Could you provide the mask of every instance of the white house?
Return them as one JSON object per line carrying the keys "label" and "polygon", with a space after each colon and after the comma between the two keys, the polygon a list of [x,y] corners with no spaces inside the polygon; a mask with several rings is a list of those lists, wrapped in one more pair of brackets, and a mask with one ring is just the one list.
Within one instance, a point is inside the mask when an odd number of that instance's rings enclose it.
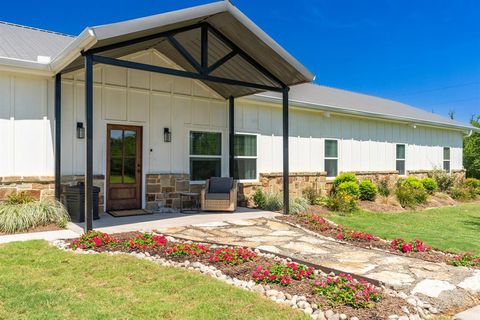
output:
{"label": "white house", "polygon": [[[226,1],[138,19],[86,29],[76,37],[9,23],[0,23],[0,199],[17,190],[26,190],[36,196],[53,196],[56,179],[58,197],[61,178],[64,184],[83,180],[86,173],[102,190],[101,209],[140,208],[156,204],[178,206],[178,192],[193,189],[208,177],[233,175],[243,183],[242,192],[247,194],[256,186],[278,190],[289,187],[291,194],[298,194],[306,185],[319,188],[340,172],[355,171],[362,176],[419,174],[439,167],[452,172],[462,172],[462,139],[476,128],[398,102],[313,84],[313,75],[231,4]],[[93,83],[84,81],[93,62]],[[93,125],[88,129],[88,110],[93,111]],[[288,93],[289,105],[282,104],[282,95]],[[282,180],[284,169],[292,176],[288,181]],[[288,139],[283,139],[284,129],[288,130]],[[90,171],[88,164],[90,158],[93,166]],[[288,150],[286,162],[282,156]],[[86,152],[90,144],[93,152]],[[89,145],[89,134],[94,138]]]}

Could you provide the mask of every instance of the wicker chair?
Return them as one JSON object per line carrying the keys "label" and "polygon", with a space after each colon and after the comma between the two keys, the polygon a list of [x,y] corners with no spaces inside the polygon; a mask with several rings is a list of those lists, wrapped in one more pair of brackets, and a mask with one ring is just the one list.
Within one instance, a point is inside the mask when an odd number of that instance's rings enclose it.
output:
{"label": "wicker chair", "polygon": [[231,178],[221,178],[215,177],[206,181],[205,189],[202,189],[200,198],[202,211],[223,211],[234,212],[237,207],[237,182]]}

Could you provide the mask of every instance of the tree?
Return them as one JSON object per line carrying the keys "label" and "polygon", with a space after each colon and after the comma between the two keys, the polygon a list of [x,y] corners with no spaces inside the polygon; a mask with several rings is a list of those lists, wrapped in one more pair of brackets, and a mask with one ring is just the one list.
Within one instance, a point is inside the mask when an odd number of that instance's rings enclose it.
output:
{"label": "tree", "polygon": [[[469,137],[465,137],[464,142],[464,165],[468,177],[478,178],[480,179],[480,132],[475,132]],[[480,128],[480,115],[473,115],[470,122],[475,127]]]}

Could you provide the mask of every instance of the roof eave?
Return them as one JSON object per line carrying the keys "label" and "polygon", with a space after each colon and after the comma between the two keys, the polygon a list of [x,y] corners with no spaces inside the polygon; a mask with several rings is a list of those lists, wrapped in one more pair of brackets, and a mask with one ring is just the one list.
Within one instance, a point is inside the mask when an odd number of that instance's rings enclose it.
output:
{"label": "roof eave", "polygon": [[[311,109],[350,115],[360,116],[364,117],[403,122],[416,125],[424,125],[436,127],[445,128],[466,132],[473,131],[480,132],[480,129],[472,126],[465,126],[446,123],[422,120],[413,118],[397,116],[364,111],[335,106],[312,103],[290,99],[290,105],[296,107],[307,109]],[[246,99],[264,102],[277,103],[281,102],[281,98],[274,97],[260,94],[257,94],[246,97]]]}
{"label": "roof eave", "polygon": [[17,73],[22,73],[41,76],[53,76],[54,74],[50,68],[50,64],[41,63],[34,61],[24,60],[5,57],[0,57],[0,70],[5,71]]}

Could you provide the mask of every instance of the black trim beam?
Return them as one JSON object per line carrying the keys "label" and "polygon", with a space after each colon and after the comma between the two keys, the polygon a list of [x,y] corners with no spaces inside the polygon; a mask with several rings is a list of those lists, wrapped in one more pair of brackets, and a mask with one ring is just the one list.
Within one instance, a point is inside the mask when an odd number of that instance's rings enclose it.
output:
{"label": "black trim beam", "polygon": [[141,63],[94,55],[92,55],[92,59],[94,62],[128,68],[151,72],[166,74],[174,76],[182,77],[200,80],[226,84],[230,85],[246,87],[269,91],[283,92],[283,88],[264,85],[231,79],[224,78],[201,74],[180,70],[145,64]]}
{"label": "black trim beam", "polygon": [[201,24],[196,24],[189,26],[168,31],[153,34],[138,38],[127,40],[117,43],[96,48],[91,49],[85,52],[88,54],[97,54],[103,52],[110,51],[116,49],[121,48],[139,43],[166,37],[174,35],[178,33],[184,32],[199,28],[201,27]]}
{"label": "black trim beam", "polygon": [[283,133],[283,196],[284,210],[284,214],[289,214],[289,88],[285,87],[283,90],[283,104],[282,111]]}
{"label": "black trim beam", "polygon": [[209,51],[208,44],[208,24],[203,24],[201,27],[201,63],[202,73],[206,73],[208,69],[208,49]]}
{"label": "black trim beam", "polygon": [[60,202],[61,192],[61,73],[57,73],[55,77],[55,199]]}
{"label": "black trim beam", "polygon": [[93,226],[93,56],[89,54],[84,56],[85,64],[85,114],[86,124],[85,159],[85,228],[85,232],[92,230]]}
{"label": "black trim beam", "polygon": [[[171,35],[167,37],[167,38],[170,43],[196,70],[200,73],[202,73],[203,69],[196,60],[188,51],[185,47],[178,42],[173,35]],[[202,54],[203,56],[203,51]]]}
{"label": "black trim beam", "polygon": [[206,73],[209,74],[211,73],[223,65],[235,56],[237,55],[237,53],[236,51],[232,51],[226,55],[222,58],[220,59],[211,66],[208,69]]}
{"label": "black trim beam", "polygon": [[261,73],[277,84],[282,87],[286,87],[288,86],[275,76],[239,47],[215,28],[213,26],[209,26],[209,30],[217,37],[221,40],[234,51],[238,52],[239,55],[254,67]]}
{"label": "black trim beam", "polygon": [[235,171],[234,152],[234,137],[235,133],[234,124],[234,97],[230,95],[229,100],[229,174],[232,179],[234,176]]}

